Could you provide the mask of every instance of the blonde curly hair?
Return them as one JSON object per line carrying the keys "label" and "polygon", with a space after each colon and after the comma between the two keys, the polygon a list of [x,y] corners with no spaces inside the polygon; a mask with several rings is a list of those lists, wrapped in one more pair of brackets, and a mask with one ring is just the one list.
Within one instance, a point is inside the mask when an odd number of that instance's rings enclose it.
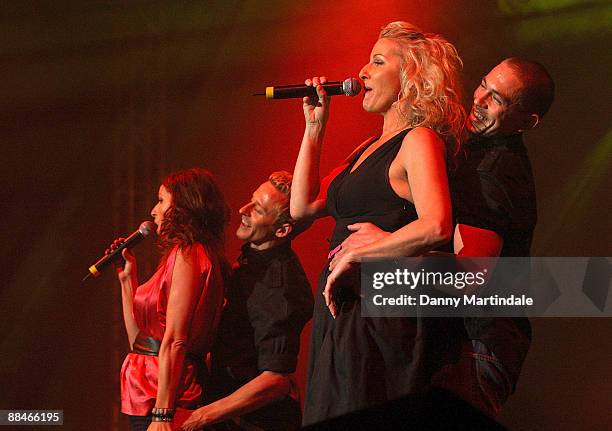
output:
{"label": "blonde curly hair", "polygon": [[461,103],[462,94],[460,73],[463,64],[455,47],[441,36],[437,34],[423,32],[412,24],[401,21],[388,23],[381,31],[379,37],[396,41],[400,47],[401,67],[400,77],[401,91],[398,97],[398,109],[412,127],[423,126],[434,130],[443,137],[453,154],[457,152],[466,118],[465,111]]}

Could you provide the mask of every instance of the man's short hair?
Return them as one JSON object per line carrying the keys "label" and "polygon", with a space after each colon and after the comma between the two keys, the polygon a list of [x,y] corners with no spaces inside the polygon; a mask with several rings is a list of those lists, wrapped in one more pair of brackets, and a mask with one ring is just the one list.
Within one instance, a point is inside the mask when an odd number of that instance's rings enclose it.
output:
{"label": "man's short hair", "polygon": [[517,57],[506,58],[502,63],[507,64],[517,74],[523,85],[517,100],[521,107],[532,114],[537,114],[541,118],[547,113],[554,99],[555,85],[550,75],[544,66],[537,62]]}
{"label": "man's short hair", "polygon": [[275,225],[279,227],[286,223],[294,225],[295,221],[291,218],[289,205],[290,199],[292,180],[292,174],[286,171],[276,171],[269,176],[268,181],[280,192],[286,196],[286,201],[279,206],[278,213]]}

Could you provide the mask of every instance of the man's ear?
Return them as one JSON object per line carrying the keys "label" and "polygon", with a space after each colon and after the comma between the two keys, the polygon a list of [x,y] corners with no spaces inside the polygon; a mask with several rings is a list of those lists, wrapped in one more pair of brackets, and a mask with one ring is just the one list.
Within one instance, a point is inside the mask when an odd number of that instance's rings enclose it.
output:
{"label": "man's ear", "polygon": [[284,238],[288,236],[292,231],[293,230],[293,226],[289,223],[285,223],[280,226],[280,227],[276,228],[275,232],[275,236],[278,238]]}
{"label": "man's ear", "polygon": [[538,114],[530,114],[530,115],[527,121],[527,129],[532,129],[536,127],[539,124],[540,118]]}
{"label": "man's ear", "polygon": [[530,119],[530,128],[532,129],[536,127],[539,124],[540,118],[538,114],[531,114]]}
{"label": "man's ear", "polygon": [[538,114],[530,114],[525,118],[523,122],[523,127],[522,127],[517,131],[520,132],[524,132],[525,130],[529,130],[534,128],[539,124],[540,118]]}

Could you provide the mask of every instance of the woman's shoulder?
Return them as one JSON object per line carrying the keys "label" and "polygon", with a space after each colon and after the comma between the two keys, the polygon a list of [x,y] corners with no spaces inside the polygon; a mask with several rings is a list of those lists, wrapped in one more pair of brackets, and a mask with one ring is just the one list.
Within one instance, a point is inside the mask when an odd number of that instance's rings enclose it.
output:
{"label": "woman's shoulder", "polygon": [[208,270],[213,264],[214,258],[206,247],[202,244],[198,242],[194,242],[193,244],[181,246],[177,245],[173,251],[176,255],[176,260],[181,260],[189,264],[194,265],[199,268],[201,272]]}
{"label": "woman's shoulder", "polygon": [[417,151],[420,149],[437,149],[445,152],[445,144],[443,140],[437,132],[427,127],[420,126],[412,129],[404,136],[402,143],[402,149],[411,151]]}
{"label": "woman's shoulder", "polygon": [[446,147],[444,142],[434,130],[426,127],[416,127],[406,134],[403,140],[396,160],[403,165],[414,163],[420,164],[424,163],[428,163],[433,160],[439,160],[446,157]]}
{"label": "woman's shoulder", "polygon": [[432,129],[428,127],[422,126],[411,128],[408,132],[404,137],[403,142],[426,141],[430,141],[435,142],[440,141],[441,143],[442,140],[438,133]]}

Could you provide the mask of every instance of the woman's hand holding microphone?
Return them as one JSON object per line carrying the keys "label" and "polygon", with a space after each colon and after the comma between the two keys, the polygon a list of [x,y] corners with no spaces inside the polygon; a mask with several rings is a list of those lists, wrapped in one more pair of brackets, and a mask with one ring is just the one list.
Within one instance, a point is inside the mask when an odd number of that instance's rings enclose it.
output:
{"label": "woman's hand holding microphone", "polygon": [[324,76],[320,77],[314,77],[311,79],[306,79],[304,83],[308,86],[315,86],[319,100],[316,100],[307,96],[303,98],[303,107],[306,125],[307,127],[313,127],[319,129],[323,129],[325,126],[329,117],[329,110],[330,98],[326,93],[325,89],[320,85],[327,83],[327,78]]}
{"label": "woman's hand holding microphone", "polygon": [[[116,261],[114,265],[116,270],[119,281],[123,283],[131,279],[132,274],[136,274],[136,258],[127,248],[122,251],[122,255],[123,259]],[[125,242],[125,238],[120,237],[113,241],[110,246],[106,249],[105,254],[108,255],[121,246]]]}

